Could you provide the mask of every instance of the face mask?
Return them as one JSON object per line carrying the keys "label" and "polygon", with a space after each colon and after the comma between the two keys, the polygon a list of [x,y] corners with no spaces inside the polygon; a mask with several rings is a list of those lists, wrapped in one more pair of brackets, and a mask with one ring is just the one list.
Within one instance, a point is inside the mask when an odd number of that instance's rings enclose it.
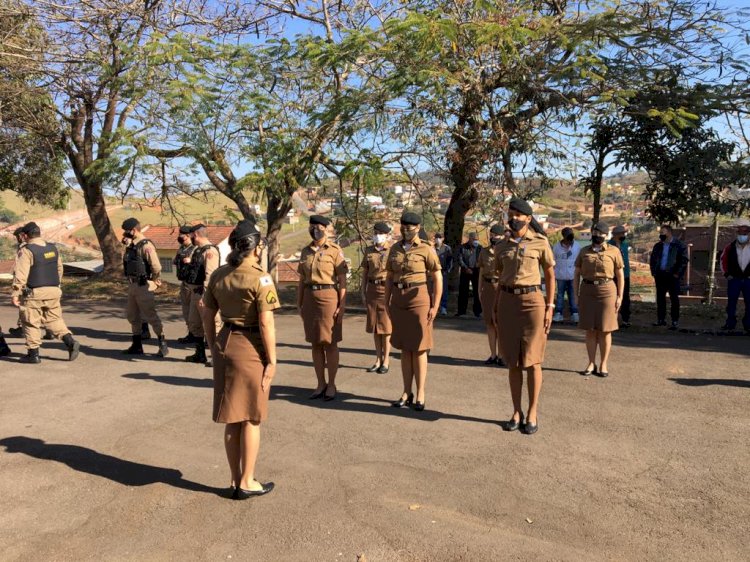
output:
{"label": "face mask", "polygon": [[131,232],[125,232],[123,236],[125,237],[123,238],[133,239],[135,235]]}
{"label": "face mask", "polygon": [[626,239],[627,236],[626,235],[622,235],[619,237],[619,241],[622,242]]}
{"label": "face mask", "polygon": [[502,238],[499,236],[493,236],[491,239],[491,243],[494,245],[500,242]]}
{"label": "face mask", "polygon": [[508,224],[512,232],[519,232],[525,227],[527,223],[526,222],[519,219],[513,218],[515,219],[509,219]]}
{"label": "face mask", "polygon": [[601,245],[604,242],[605,238],[606,237],[602,236],[598,235],[600,236],[592,236],[592,242],[597,245]]}
{"label": "face mask", "polygon": [[187,240],[184,236],[182,236],[178,238],[178,243],[182,245],[186,244]]}
{"label": "face mask", "polygon": [[407,242],[412,242],[410,241],[414,240],[418,233],[416,230],[408,231],[404,229],[401,230],[402,236]]}
{"label": "face mask", "polygon": [[667,238],[667,236],[663,234],[662,233],[659,237],[659,239],[661,242],[665,242]]}
{"label": "face mask", "polygon": [[479,244],[479,241],[477,240],[473,240],[472,242],[472,246],[476,248]]}
{"label": "face mask", "polygon": [[742,234],[737,236],[737,241],[741,244],[743,245],[747,243],[749,238],[749,236],[747,235],[742,235]]}
{"label": "face mask", "polygon": [[381,234],[375,234],[373,238],[374,244],[377,245],[381,245],[381,246],[385,243],[387,239],[387,235],[385,234],[379,233]]}
{"label": "face mask", "polygon": [[441,246],[443,241],[442,238],[435,238],[435,245],[436,247],[440,247]]}
{"label": "face mask", "polygon": [[316,241],[318,241],[325,237],[325,232],[320,230],[316,228],[310,228],[309,232],[312,238]]}
{"label": "face mask", "polygon": [[570,235],[566,237],[566,241],[569,243],[571,243],[573,242],[575,238],[574,235]]}

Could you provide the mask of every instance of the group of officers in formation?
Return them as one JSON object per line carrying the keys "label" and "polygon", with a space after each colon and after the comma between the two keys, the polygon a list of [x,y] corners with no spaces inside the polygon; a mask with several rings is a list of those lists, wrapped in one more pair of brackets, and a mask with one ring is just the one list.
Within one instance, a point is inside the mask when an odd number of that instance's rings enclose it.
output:
{"label": "group of officers in formation", "polygon": [[[461,273],[458,315],[464,315],[469,301],[462,288],[474,283],[476,315],[484,318],[491,355],[485,363],[508,367],[513,414],[502,424],[506,431],[520,430],[529,435],[539,431],[538,412],[546,341],[553,322],[562,320],[561,308],[567,293],[571,308],[571,317],[586,334],[587,365],[582,374],[607,377],[612,332],[618,329],[618,312],[627,323],[630,310],[622,310],[628,288],[626,230],[619,226],[612,231],[603,221],[591,226],[591,245],[579,248],[570,229],[563,230],[563,239],[553,247],[524,199],[514,198],[508,204],[507,221],[490,227],[490,244],[482,249],[473,233],[457,255]],[[275,485],[256,481],[254,471],[260,439],[260,424],[267,416],[270,385],[276,371],[276,334],[272,312],[281,307],[275,285],[262,266],[265,243],[253,220],[242,220],[228,237],[231,251],[222,267],[219,248],[210,242],[204,224],[179,228],[180,247],[173,261],[179,281],[182,312],[189,333],[177,341],[196,346],[186,361],[214,366],[213,420],[226,425],[224,439],[231,476],[228,495],[237,500],[269,493]],[[430,243],[418,215],[409,211],[401,215],[397,239],[390,224],[377,222],[363,258],[362,296],[367,308],[366,332],[373,334],[375,359],[367,372],[389,373],[391,346],[401,350],[402,393],[391,405],[397,408],[411,407],[417,412],[425,410],[429,352],[433,346],[433,326],[437,315],[446,313],[447,275],[456,257],[438,233]],[[311,351],[316,381],[309,399],[336,400],[339,350],[347,304],[347,263],[342,248],[334,242],[330,218],[315,214],[309,218],[310,243],[302,249],[298,267],[297,307]],[[12,302],[18,309],[28,351],[22,362],[38,363],[43,328],[66,344],[71,362],[79,355],[80,346],[66,326],[60,309],[62,262],[56,246],[44,241],[35,222],[16,230],[19,245],[12,289]],[[154,245],[143,235],[137,218],[123,221],[124,274],[128,282],[127,314],[133,340],[124,354],[141,356],[149,325],[155,332],[158,357],[170,353],[153,296],[161,284],[161,265]],[[521,407],[525,372],[528,392],[527,409]],[[740,264],[748,271],[747,258],[740,243]],[[11,353],[0,334],[0,356]],[[665,269],[671,265],[667,249],[663,260]]]}

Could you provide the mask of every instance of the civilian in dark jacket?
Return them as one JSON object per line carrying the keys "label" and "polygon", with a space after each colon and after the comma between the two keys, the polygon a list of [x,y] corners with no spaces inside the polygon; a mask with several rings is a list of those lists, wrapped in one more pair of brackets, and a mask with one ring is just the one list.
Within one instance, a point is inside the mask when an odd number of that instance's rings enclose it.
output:
{"label": "civilian in dark jacket", "polygon": [[743,318],[743,328],[750,333],[750,222],[742,218],[737,225],[737,238],[725,248],[721,255],[721,268],[724,275],[727,279],[727,318],[723,329],[734,330],[737,322],[736,314],[739,297],[743,295],[745,310]]}
{"label": "civilian in dark jacket", "polygon": [[657,319],[656,326],[666,326],[666,296],[669,292],[671,306],[671,329],[677,329],[679,320],[680,306],[679,300],[680,282],[688,264],[687,249],[684,243],[673,237],[672,227],[668,225],[663,225],[660,230],[659,242],[655,244],[650,257],[650,269],[656,285]]}
{"label": "civilian in dark jacket", "polygon": [[471,284],[473,296],[473,310],[474,314],[477,318],[481,316],[482,311],[481,302],[479,296],[479,279],[480,271],[478,262],[482,247],[479,243],[478,237],[476,232],[470,232],[468,242],[461,245],[459,249],[458,260],[460,267],[458,304],[458,310],[456,316],[463,316],[467,311],[469,295],[469,285]]}

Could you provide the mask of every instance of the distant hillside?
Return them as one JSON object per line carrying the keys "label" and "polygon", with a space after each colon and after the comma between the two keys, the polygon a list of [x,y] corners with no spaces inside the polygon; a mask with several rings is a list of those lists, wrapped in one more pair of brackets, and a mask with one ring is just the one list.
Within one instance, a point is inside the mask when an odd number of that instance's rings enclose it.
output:
{"label": "distant hillside", "polygon": [[[9,223],[33,220],[39,218],[44,218],[55,215],[58,211],[46,206],[29,204],[25,202],[16,194],[10,191],[2,191],[0,194],[0,222]],[[85,208],[83,196],[81,192],[77,190],[70,190],[71,195],[69,204],[66,210],[79,210]],[[2,220],[4,209],[9,211],[7,218],[12,220]]]}

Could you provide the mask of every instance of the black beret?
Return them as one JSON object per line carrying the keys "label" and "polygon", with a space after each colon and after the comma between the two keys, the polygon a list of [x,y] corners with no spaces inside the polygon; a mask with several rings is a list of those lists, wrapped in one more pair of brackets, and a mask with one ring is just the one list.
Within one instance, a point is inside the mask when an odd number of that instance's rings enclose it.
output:
{"label": "black beret", "polygon": [[389,224],[385,222],[376,222],[373,227],[375,232],[387,234],[391,232],[391,228]]}
{"label": "black beret", "polygon": [[436,238],[444,239],[445,237],[443,233],[438,232],[433,236]]}
{"label": "black beret", "polygon": [[23,226],[16,228],[13,233],[13,236],[18,236],[22,233],[24,232]]}
{"label": "black beret", "polygon": [[324,216],[320,215],[312,215],[309,219],[309,225],[318,225],[327,226],[331,224],[330,219]]}
{"label": "black beret", "polygon": [[40,231],[40,229],[38,225],[34,222],[30,222],[21,227],[21,232],[28,234]]}
{"label": "black beret", "polygon": [[183,235],[186,234],[190,234],[192,230],[192,226],[188,225],[184,225],[179,228],[179,234]]}
{"label": "black beret", "polygon": [[122,229],[128,231],[126,230],[131,230],[140,226],[138,219],[132,217],[127,219],[122,223]]}
{"label": "black beret", "polygon": [[413,212],[404,212],[401,217],[400,222],[403,225],[420,225],[422,221],[421,222],[421,217],[417,214]]}
{"label": "black beret", "polygon": [[496,224],[491,227],[490,232],[492,234],[496,234],[503,235],[505,231],[505,226],[501,224]]}
{"label": "black beret", "polygon": [[200,223],[196,225],[191,226],[190,232],[191,234],[201,229],[206,228],[206,225]]}
{"label": "black beret", "polygon": [[513,197],[510,201],[509,205],[509,209],[514,210],[524,215],[530,216],[533,215],[533,210],[530,204],[525,200],[517,197]]}
{"label": "black beret", "polygon": [[573,229],[569,227],[566,227],[562,229],[561,234],[563,238],[566,238],[574,233]]}
{"label": "black beret", "polygon": [[243,219],[237,225],[233,231],[232,234],[235,239],[239,239],[256,235],[260,236],[260,232],[257,228],[254,221]]}
{"label": "black beret", "polygon": [[602,221],[600,221],[592,225],[591,230],[596,230],[600,232],[605,234],[609,233],[609,225]]}

